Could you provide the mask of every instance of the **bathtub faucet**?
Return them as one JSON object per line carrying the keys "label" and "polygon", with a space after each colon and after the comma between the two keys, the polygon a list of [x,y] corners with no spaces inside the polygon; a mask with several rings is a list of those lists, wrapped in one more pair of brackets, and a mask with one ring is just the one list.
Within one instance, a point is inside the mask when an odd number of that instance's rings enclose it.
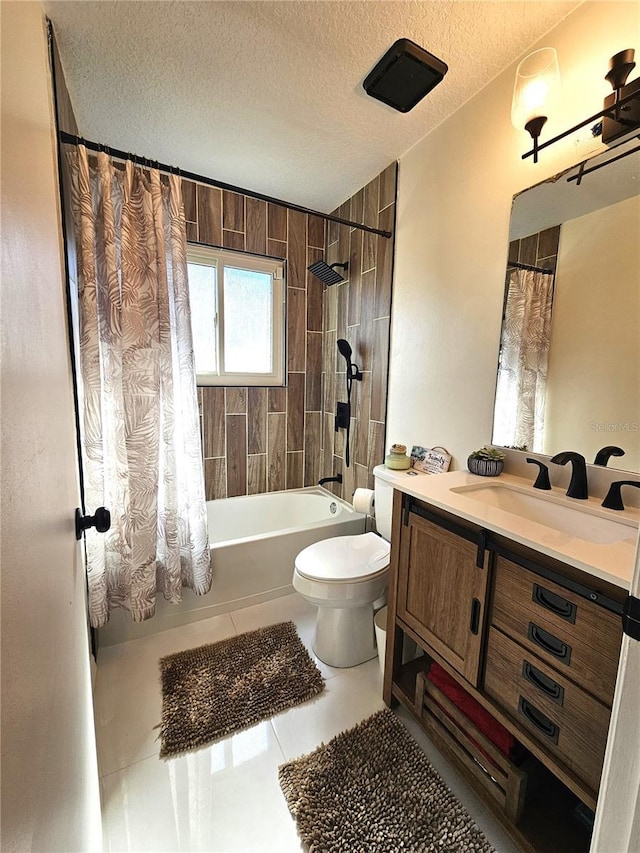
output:
{"label": "bathtub faucet", "polygon": [[342,474],[337,474],[336,476],[330,477],[321,478],[318,483],[318,485],[322,486],[326,483],[330,482],[334,482],[342,484],[343,480]]}

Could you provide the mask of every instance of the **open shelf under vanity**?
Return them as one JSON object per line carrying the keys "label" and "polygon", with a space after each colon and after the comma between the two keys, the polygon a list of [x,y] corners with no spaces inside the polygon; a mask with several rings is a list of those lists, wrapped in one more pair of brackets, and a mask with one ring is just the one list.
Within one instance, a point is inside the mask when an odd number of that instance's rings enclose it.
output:
{"label": "open shelf under vanity", "polygon": [[[424,653],[418,658],[402,666],[393,684],[393,697],[412,714],[441,753],[461,772],[467,782],[484,801],[520,847],[527,851],[589,853],[591,830],[588,824],[592,810],[521,744],[517,762],[502,756],[502,773],[487,761],[487,740],[459,711],[457,724],[444,714],[429,710],[429,701],[424,702],[425,673],[433,659]],[[456,709],[442,694],[435,697],[453,715]]]}

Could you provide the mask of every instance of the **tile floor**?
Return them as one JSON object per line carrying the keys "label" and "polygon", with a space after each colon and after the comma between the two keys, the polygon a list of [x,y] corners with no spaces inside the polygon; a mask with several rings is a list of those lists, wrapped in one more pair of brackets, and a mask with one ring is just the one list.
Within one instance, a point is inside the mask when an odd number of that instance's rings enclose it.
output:
{"label": "tile floor", "polygon": [[[105,851],[221,851],[243,853],[292,853],[303,850],[277,782],[277,767],[285,761],[310,751],[385,706],[381,698],[382,682],[377,659],[351,669],[332,669],[314,658],[311,643],[316,610],[296,594],[104,649],[99,653],[95,706]],[[325,690],[315,699],[197,752],[168,760],[160,760],[156,728],[162,713],[158,659],[169,653],[215,641],[276,622],[292,620],[327,681]],[[431,744],[402,708],[398,713],[434,765],[500,853],[514,853],[517,849],[476,795]]]}

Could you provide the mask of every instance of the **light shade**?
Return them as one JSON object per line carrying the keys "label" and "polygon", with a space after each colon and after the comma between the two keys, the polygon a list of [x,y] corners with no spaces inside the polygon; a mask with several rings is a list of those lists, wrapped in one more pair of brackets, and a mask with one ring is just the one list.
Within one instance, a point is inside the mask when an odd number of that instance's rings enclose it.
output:
{"label": "light shade", "polygon": [[526,128],[531,121],[549,117],[553,112],[559,97],[560,89],[560,76],[556,50],[552,48],[543,48],[531,54],[520,62],[517,69],[513,95],[511,116],[513,125],[518,129]]}

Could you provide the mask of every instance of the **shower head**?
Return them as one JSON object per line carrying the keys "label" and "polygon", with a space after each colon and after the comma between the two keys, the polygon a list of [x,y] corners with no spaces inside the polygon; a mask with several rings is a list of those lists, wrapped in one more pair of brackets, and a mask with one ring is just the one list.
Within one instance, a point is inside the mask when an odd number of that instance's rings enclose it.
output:
{"label": "shower head", "polygon": [[323,260],[319,260],[310,265],[307,269],[321,281],[328,286],[336,284],[346,280],[343,276],[336,272],[335,267],[341,267],[345,272],[348,268],[348,263],[336,263],[329,265]]}

